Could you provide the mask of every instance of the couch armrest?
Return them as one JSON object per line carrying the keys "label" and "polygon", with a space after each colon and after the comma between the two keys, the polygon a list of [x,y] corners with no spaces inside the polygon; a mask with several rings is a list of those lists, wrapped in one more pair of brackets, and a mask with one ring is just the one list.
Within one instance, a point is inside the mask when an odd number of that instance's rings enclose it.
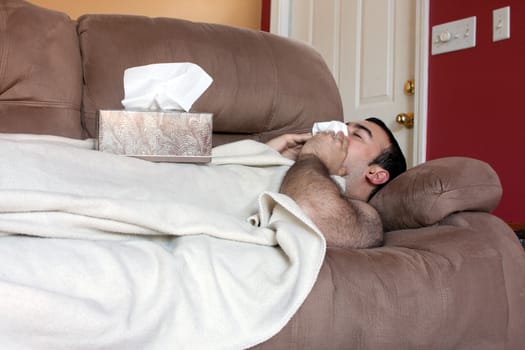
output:
{"label": "couch armrest", "polygon": [[450,157],[432,160],[410,169],[393,180],[383,188],[371,199],[370,204],[377,209],[382,219],[385,232],[399,229],[425,227],[433,225],[454,212],[467,211],[477,211],[490,212],[496,208],[502,196],[502,188],[497,174],[490,165],[482,161],[465,157]]}

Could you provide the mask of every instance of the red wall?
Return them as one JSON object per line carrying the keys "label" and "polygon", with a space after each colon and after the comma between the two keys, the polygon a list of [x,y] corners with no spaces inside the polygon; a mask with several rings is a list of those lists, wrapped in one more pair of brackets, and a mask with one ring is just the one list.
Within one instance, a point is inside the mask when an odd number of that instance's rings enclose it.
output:
{"label": "red wall", "polygon": [[[477,16],[476,44],[474,48],[429,57],[428,132],[427,159],[456,155],[475,157],[488,162],[496,171],[500,177],[503,187],[503,199],[494,213],[508,223],[525,223],[525,0],[430,0],[430,26],[473,16]],[[510,7],[511,39],[492,43],[492,10],[509,5]]]}
{"label": "red wall", "polygon": [[261,3],[261,30],[268,32],[270,31],[270,25],[271,5],[271,0],[262,0]]}

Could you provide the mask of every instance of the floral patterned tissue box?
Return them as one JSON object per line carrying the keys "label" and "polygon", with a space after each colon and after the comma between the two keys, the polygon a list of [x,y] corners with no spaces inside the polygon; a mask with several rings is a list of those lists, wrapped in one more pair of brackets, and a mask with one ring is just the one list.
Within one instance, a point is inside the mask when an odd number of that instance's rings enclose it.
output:
{"label": "floral patterned tissue box", "polygon": [[205,163],[211,161],[212,137],[212,113],[193,113],[170,111],[142,111],[120,110],[99,110],[97,147],[100,151],[140,158],[151,161],[164,162],[186,162]]}

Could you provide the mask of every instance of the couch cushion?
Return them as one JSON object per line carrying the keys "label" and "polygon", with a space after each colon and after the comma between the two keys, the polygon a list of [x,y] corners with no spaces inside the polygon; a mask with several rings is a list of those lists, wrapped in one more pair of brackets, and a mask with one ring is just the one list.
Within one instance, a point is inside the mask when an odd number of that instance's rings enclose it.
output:
{"label": "couch cushion", "polygon": [[489,214],[477,212],[462,212],[448,217],[443,225],[390,232],[386,235],[385,246],[373,249],[346,249],[329,247],[319,276],[308,298],[284,329],[271,339],[254,348],[258,350],[275,349],[398,349],[406,350],[423,349],[522,349],[525,339],[524,331],[525,289],[525,255],[509,227],[499,219]]}
{"label": "couch cushion", "polygon": [[502,196],[502,188],[498,176],[489,164],[479,160],[465,157],[448,157],[429,161],[408,170],[390,182],[373,197],[370,202],[380,213],[385,231],[400,229],[425,227],[433,225],[454,212],[465,211],[481,211],[490,212],[495,209]]}
{"label": "couch cushion", "polygon": [[78,138],[82,135],[80,112],[82,81],[81,67],[75,23],[65,14],[35,6],[25,1],[15,0],[1,0],[0,5],[0,133],[29,133],[46,134]]}
{"label": "couch cushion", "polygon": [[191,111],[213,113],[214,139],[215,144],[246,136],[264,140],[276,133],[308,131],[316,120],[342,120],[342,103],[334,80],[322,57],[307,45],[267,33],[215,24],[198,23],[172,18],[153,18],[123,15],[86,15],[79,18],[79,32],[85,78],[84,107],[86,124],[91,136],[96,134],[96,114],[99,109],[123,109],[121,102],[124,96],[123,77],[125,68],[155,63],[176,62],[192,62],[201,66],[215,81],[194,104]]}

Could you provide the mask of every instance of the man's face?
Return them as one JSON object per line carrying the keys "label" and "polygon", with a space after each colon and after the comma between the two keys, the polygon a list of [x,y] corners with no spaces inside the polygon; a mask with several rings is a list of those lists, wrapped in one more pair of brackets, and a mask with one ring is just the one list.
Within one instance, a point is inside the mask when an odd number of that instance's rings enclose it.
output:
{"label": "man's face", "polygon": [[347,124],[348,130],[348,137],[349,143],[347,156],[344,162],[348,173],[346,181],[365,178],[367,173],[373,168],[369,164],[385,149],[390,145],[387,135],[380,126],[372,122],[366,121],[360,121],[358,122],[351,122]]}

